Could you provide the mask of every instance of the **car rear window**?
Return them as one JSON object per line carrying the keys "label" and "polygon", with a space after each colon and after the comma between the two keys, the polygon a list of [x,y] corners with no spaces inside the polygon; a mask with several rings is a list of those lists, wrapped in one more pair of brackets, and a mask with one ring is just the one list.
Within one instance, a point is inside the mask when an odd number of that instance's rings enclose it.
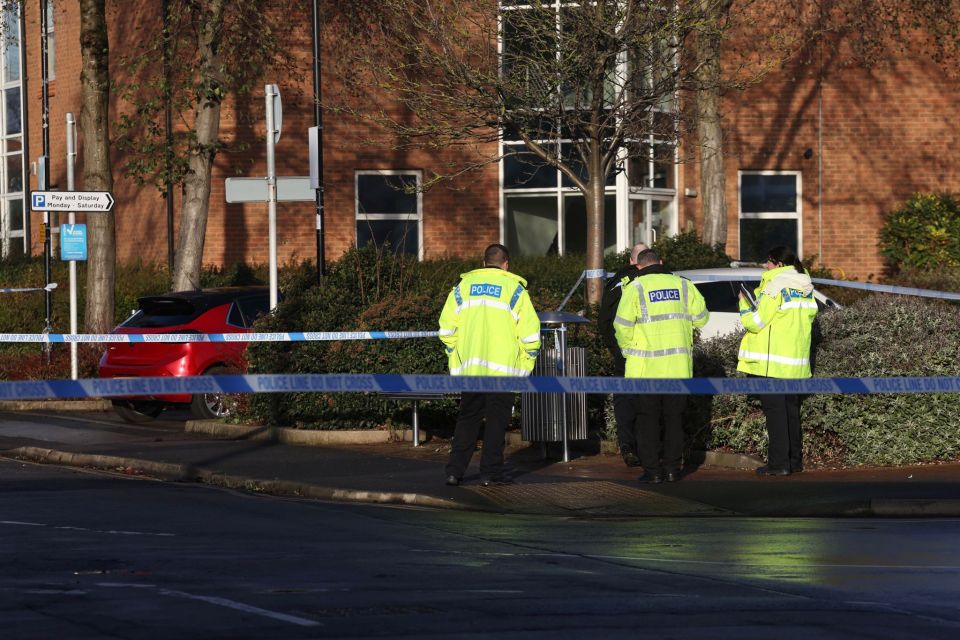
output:
{"label": "car rear window", "polygon": [[145,328],[150,327],[164,327],[181,325],[191,322],[199,315],[198,311],[192,303],[186,300],[174,298],[141,298],[140,303],[140,309],[120,326]]}
{"label": "car rear window", "polygon": [[237,303],[242,311],[247,327],[251,327],[258,318],[268,313],[270,308],[269,301],[269,297],[265,295],[259,295],[239,299]]}
{"label": "car rear window", "polygon": [[[739,313],[739,302],[738,298],[740,282],[727,281],[697,283],[696,287],[704,298],[708,311],[715,313]],[[752,291],[758,286],[758,282],[743,282],[742,284]]]}
{"label": "car rear window", "polygon": [[705,300],[708,312],[732,312],[738,310],[737,303],[737,298],[731,286],[735,283],[721,281],[717,282],[696,283],[696,286]]}

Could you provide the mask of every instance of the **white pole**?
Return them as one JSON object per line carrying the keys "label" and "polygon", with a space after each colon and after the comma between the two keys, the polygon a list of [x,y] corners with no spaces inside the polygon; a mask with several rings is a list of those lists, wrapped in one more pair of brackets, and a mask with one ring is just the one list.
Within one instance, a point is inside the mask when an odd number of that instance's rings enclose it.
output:
{"label": "white pole", "polygon": [[[76,157],[76,125],[73,112],[67,112],[66,118],[67,160],[67,191],[75,191],[75,176],[74,169]],[[70,332],[75,335],[78,329],[77,308],[77,268],[76,261],[70,260],[69,265],[69,278]],[[79,378],[78,363],[78,343],[70,343],[71,361],[71,378],[75,380]],[[76,221],[76,214],[71,210],[68,214],[68,221],[72,226]]]}
{"label": "white pole", "polygon": [[277,239],[276,216],[277,194],[275,159],[275,129],[274,97],[278,94],[276,85],[265,85],[266,114],[267,170],[268,205],[269,262],[270,309],[277,307],[278,299],[277,270]]}

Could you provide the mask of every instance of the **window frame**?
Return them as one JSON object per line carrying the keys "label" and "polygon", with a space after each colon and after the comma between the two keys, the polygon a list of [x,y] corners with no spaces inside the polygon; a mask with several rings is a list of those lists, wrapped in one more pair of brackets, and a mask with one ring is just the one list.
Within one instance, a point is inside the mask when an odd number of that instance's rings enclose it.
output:
{"label": "window frame", "polygon": [[[793,248],[799,256],[803,257],[803,182],[801,170],[738,170],[737,179],[737,241],[741,257],[743,244],[741,234],[741,228],[740,221],[745,220],[796,220],[797,246]],[[795,178],[796,206],[794,212],[767,211],[759,212],[743,212],[743,205],[742,180],[744,175],[778,176],[791,175]]]}
{"label": "window frame", "polygon": [[[27,253],[30,239],[27,234],[29,209],[26,202],[26,191],[30,188],[23,145],[25,137],[25,114],[23,71],[24,57],[21,23],[23,19],[22,9],[4,16],[7,29],[0,35],[4,40],[0,57],[0,256],[6,257],[14,252],[14,247],[19,244],[19,252]],[[16,108],[19,112],[20,130],[10,134],[6,133],[9,91],[17,89],[17,101]],[[19,191],[8,191],[10,162],[16,163],[19,158],[21,182]],[[14,45],[17,53],[16,78],[8,77],[7,54]],[[20,202],[20,220],[13,221],[13,202]],[[17,148],[9,150],[12,142]]]}
{"label": "window frame", "polygon": [[[422,192],[423,176],[423,170],[407,169],[359,169],[354,171],[354,245],[358,247],[357,225],[363,221],[417,221],[417,250],[416,255],[419,262],[424,260],[423,196]],[[414,176],[417,185],[416,196],[416,213],[393,213],[377,212],[373,213],[361,212],[360,206],[359,182],[361,177],[369,175],[386,176]]]}

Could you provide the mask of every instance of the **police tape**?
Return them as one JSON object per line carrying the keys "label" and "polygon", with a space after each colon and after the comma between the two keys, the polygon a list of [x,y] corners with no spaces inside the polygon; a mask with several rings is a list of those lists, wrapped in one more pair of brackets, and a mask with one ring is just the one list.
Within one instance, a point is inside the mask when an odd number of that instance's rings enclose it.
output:
{"label": "police tape", "polygon": [[719,395],[740,394],[760,395],[781,394],[807,394],[951,393],[960,392],[960,377],[817,378],[799,379],[736,378],[644,379],[635,378],[530,376],[526,377],[455,376],[434,374],[249,374],[241,375],[178,377],[107,378],[73,380],[19,381],[0,381],[0,400],[72,399],[98,397],[158,396],[180,394],[325,392],[329,393],[380,393],[442,396],[446,394],[478,392],[613,394]]}
{"label": "police tape", "polygon": [[0,288],[0,293],[19,293],[39,291],[51,291],[57,288],[57,283],[50,283],[44,287],[24,288]]}
{"label": "police tape", "polygon": [[811,279],[815,284],[819,284],[836,286],[882,293],[887,293],[948,300],[960,300],[960,293],[921,289],[918,288],[876,284],[818,278]]}
{"label": "police tape", "polygon": [[369,332],[280,332],[258,333],[220,333],[204,334],[196,333],[100,334],[34,334],[0,333],[0,342],[17,343],[176,343],[199,342],[221,343],[331,341],[401,339],[438,337],[439,331],[373,331]]}
{"label": "police tape", "polygon": [[[960,300],[960,293],[899,286],[820,278],[812,278],[813,284],[827,285],[879,293],[886,293],[947,300]],[[717,282],[728,281],[732,282],[749,281],[758,281],[756,274],[744,275],[746,274],[729,273],[731,274],[697,274],[694,279],[698,282]],[[606,272],[606,279],[612,278],[615,274],[611,272]],[[678,271],[678,275],[684,275],[682,271]]]}

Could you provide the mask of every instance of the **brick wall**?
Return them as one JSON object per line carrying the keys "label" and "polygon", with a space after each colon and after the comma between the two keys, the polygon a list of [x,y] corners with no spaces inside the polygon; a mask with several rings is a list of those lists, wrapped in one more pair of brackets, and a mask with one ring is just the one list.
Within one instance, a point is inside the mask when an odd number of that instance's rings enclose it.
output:
{"label": "brick wall", "polygon": [[[870,69],[826,65],[822,70],[823,82],[818,84],[819,63],[816,56],[768,75],[762,83],[743,92],[729,92],[724,104],[729,254],[738,255],[738,170],[802,170],[804,255],[820,254],[821,261],[845,275],[864,278],[883,269],[875,244],[884,214],[917,191],[960,191],[960,171],[953,160],[960,136],[954,123],[960,102],[957,82],[934,64],[922,59],[902,59],[889,66]],[[262,82],[248,101],[224,103],[221,134],[231,149],[248,142],[245,152],[221,152],[215,163],[204,259],[207,264],[264,263],[268,259],[266,204],[226,205],[223,180],[229,176],[261,176],[265,174]],[[429,178],[432,168],[443,168],[453,153],[397,152],[364,144],[378,132],[344,117],[325,117],[326,255],[331,260],[355,243],[354,171],[362,169],[419,169]],[[436,187],[422,197],[425,256],[472,255],[499,236],[498,168],[492,167]],[[167,261],[165,200],[154,187],[135,185],[120,169],[127,158],[113,150],[119,260]],[[56,78],[50,85],[50,133],[52,184],[66,188],[64,119],[67,110],[80,116],[79,87],[80,61],[77,3],[55,0]],[[309,10],[300,19],[290,19],[290,40],[299,49],[301,79],[264,78],[280,85],[284,102],[283,135],[277,147],[278,175],[307,175],[308,168],[306,129],[313,124]],[[281,261],[316,257],[313,203],[280,203],[278,207],[279,255]],[[107,0],[113,56],[122,54],[133,36],[159,29],[159,4]],[[30,161],[41,153],[38,3],[26,3]],[[700,199],[684,196],[684,188],[699,189],[696,162],[682,165],[679,200],[681,229],[701,225]],[[37,231],[41,214],[32,214],[34,253],[42,251]],[[331,94],[333,73],[324,67],[325,95]],[[112,106],[114,120],[125,107],[114,95]],[[82,188],[82,154],[77,169],[77,188]],[[180,194],[175,195],[175,229],[179,218]],[[337,52],[324,51],[325,61]],[[824,179],[818,180],[821,161]],[[819,108],[822,99],[822,131]]]}
{"label": "brick wall", "polygon": [[[729,91],[723,105],[728,232],[727,251],[738,256],[738,170],[802,171],[802,240],[804,257],[816,256],[839,275],[862,279],[883,274],[884,265],[876,246],[885,215],[917,192],[960,192],[960,172],[954,159],[960,136],[955,124],[960,108],[960,88],[957,79],[926,57],[903,57],[867,68],[812,54],[770,74],[759,84],[743,92]],[[683,216],[701,225],[700,199],[683,197],[681,189],[680,202]],[[682,186],[699,190],[699,177],[695,163],[684,167]],[[819,179],[821,161],[823,181]]]}
{"label": "brick wall", "polygon": [[[264,84],[274,82],[280,86],[283,104],[283,133],[276,147],[277,175],[308,175],[307,128],[314,124],[312,100],[313,89],[309,9],[301,19],[291,19],[288,38],[299,55],[301,79],[265,77],[247,101],[226,100],[221,114],[221,137],[231,150],[219,153],[214,166],[204,257],[205,264],[228,265],[240,261],[266,264],[268,257],[267,203],[226,204],[223,181],[230,176],[265,176]],[[402,152],[371,148],[363,142],[377,133],[353,121],[329,116],[325,117],[325,247],[327,259],[334,259],[356,243],[354,171],[364,169],[421,169],[426,178],[452,158],[448,153]],[[436,187],[423,196],[423,233],[426,258],[450,254],[477,254],[486,244],[499,240],[498,172],[496,167]],[[139,186],[123,174],[122,166],[129,159],[114,148],[114,189],[119,261],[167,262],[167,227],[165,198],[153,185]],[[51,85],[50,120],[53,185],[66,189],[64,114],[70,110],[80,117],[80,82],[79,17],[76,3],[56,1],[57,78]],[[316,258],[315,204],[311,203],[278,203],[278,257],[281,262]],[[107,2],[112,56],[123,55],[128,38],[159,31],[159,3],[135,3],[113,0]],[[31,160],[41,154],[40,57],[29,48],[30,72],[28,92]],[[39,33],[38,8],[28,2],[27,34]],[[34,214],[33,253],[42,253],[42,240],[37,232],[40,214]],[[111,107],[113,120],[128,106],[113,95]],[[174,229],[179,225],[180,189],[175,190]],[[82,189],[82,153],[77,166],[77,189]],[[334,79],[329,69],[323,74],[325,87]],[[123,69],[114,63],[110,72],[120,78]],[[250,145],[243,151],[235,151],[242,144]],[[35,42],[28,34],[28,48]]]}

